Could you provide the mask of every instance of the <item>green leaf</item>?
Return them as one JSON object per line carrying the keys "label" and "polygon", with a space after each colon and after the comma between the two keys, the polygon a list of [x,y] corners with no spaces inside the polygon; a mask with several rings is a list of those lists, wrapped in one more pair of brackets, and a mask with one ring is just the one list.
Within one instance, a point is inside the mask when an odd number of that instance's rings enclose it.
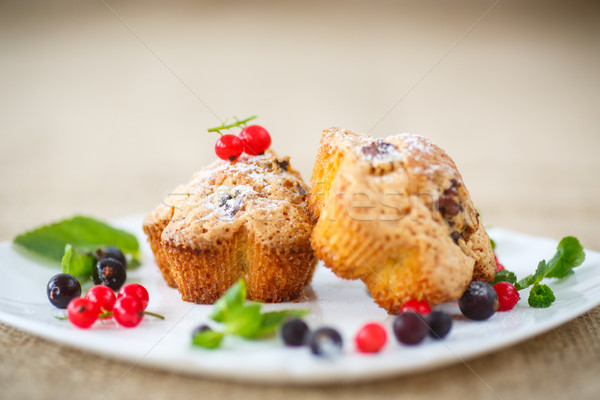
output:
{"label": "green leaf", "polygon": [[496,248],[496,242],[491,238],[490,237],[490,241],[492,249],[493,250],[497,249]]}
{"label": "green leaf", "polygon": [[541,284],[536,283],[531,290],[529,295],[528,302],[531,307],[538,308],[546,308],[550,306],[556,299],[551,289],[547,285]]}
{"label": "green leaf", "polygon": [[210,329],[194,335],[192,340],[192,344],[196,346],[203,347],[209,349],[215,349],[219,347],[225,335],[224,333],[215,331]]}
{"label": "green leaf", "polygon": [[545,277],[548,270],[548,265],[545,260],[539,261],[539,263],[535,273],[533,275],[529,275],[522,279],[517,282],[515,286],[517,290],[521,290],[538,283]]}
{"label": "green leaf", "polygon": [[244,302],[246,299],[246,288],[244,280],[240,279],[239,281],[229,288],[225,294],[221,298],[215,302],[213,311],[209,317],[215,321],[220,322],[227,322],[237,310],[243,307]]}
{"label": "green leaf", "polygon": [[262,316],[262,322],[260,328],[257,332],[256,337],[268,336],[273,333],[282,325],[288,320],[294,318],[303,318],[311,312],[306,309],[294,309],[292,310],[286,310],[271,312],[264,313]]}
{"label": "green leaf", "polygon": [[300,309],[261,313],[262,304],[258,303],[246,303],[246,288],[244,280],[240,279],[239,281],[230,287],[214,305],[210,318],[225,325],[224,333],[219,333],[217,338],[214,333],[206,333],[202,332],[193,337],[193,343],[196,345],[211,348],[217,348],[224,335],[230,334],[240,336],[249,339],[254,339],[266,336],[276,331],[287,319],[295,317],[302,318],[308,314],[309,310]]}
{"label": "green leaf", "polygon": [[65,246],[69,244],[83,250],[93,250],[98,247],[115,246],[125,253],[131,255],[135,258],[139,256],[139,245],[136,237],[129,233],[92,218],[83,216],[77,216],[53,224],[43,226],[15,237],[13,243],[40,255],[60,262],[63,257]]}
{"label": "green leaf", "polygon": [[254,303],[232,310],[225,322],[226,326],[225,330],[227,333],[237,335],[248,338],[255,338],[262,324],[261,305],[262,304]]}
{"label": "green leaf", "polygon": [[516,281],[516,276],[514,272],[505,269],[496,272],[495,280],[493,281],[492,285],[496,284],[496,283],[505,281],[515,285]]}
{"label": "green leaf", "polygon": [[583,247],[580,243],[577,238],[571,236],[567,236],[560,241],[557,247],[557,252],[549,262],[549,269],[545,277],[556,278],[563,278],[573,273],[572,269],[582,264],[585,259],[585,253]]}
{"label": "green leaf", "polygon": [[84,282],[90,279],[92,275],[94,264],[94,256],[89,252],[78,249],[69,244],[65,245],[65,252],[61,262],[62,272],[70,274],[76,277],[79,282]]}

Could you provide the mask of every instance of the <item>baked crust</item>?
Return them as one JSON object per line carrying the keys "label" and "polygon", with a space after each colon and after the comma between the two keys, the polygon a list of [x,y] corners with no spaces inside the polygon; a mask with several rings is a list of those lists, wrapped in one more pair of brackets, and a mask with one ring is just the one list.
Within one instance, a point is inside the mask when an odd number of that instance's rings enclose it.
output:
{"label": "baked crust", "polygon": [[309,190],[297,171],[291,169],[288,157],[278,158],[274,152],[269,151],[259,156],[242,155],[237,162],[218,161],[196,173],[189,183],[178,187],[154,210],[146,216],[143,226],[161,273],[169,286],[177,287],[183,300],[203,304],[212,304],[233,284],[242,277],[246,281],[248,299],[266,302],[288,301],[297,298],[311,280],[317,260],[310,245],[310,237],[313,226],[309,218],[305,201]]}
{"label": "baked crust", "polygon": [[433,305],[459,298],[471,280],[493,281],[496,268],[490,242],[455,164],[443,150],[424,137],[406,134],[387,137],[383,140],[337,128],[332,128],[324,131],[311,183],[313,188],[308,201],[311,217],[316,223],[311,242],[316,253],[335,274],[343,278],[363,280],[375,301],[391,313],[396,313],[407,300],[423,298]]}

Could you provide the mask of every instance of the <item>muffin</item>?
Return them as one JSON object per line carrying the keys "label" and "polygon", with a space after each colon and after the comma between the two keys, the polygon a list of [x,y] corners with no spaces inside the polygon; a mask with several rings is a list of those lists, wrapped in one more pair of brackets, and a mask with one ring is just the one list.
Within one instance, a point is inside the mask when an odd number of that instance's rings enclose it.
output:
{"label": "muffin", "polygon": [[311,280],[317,262],[309,243],[313,225],[308,215],[306,200],[309,188],[303,181],[299,173],[292,168],[287,157],[280,158],[271,150],[262,155],[256,156],[243,155],[235,162],[219,160],[196,173],[189,183],[179,186],[155,209],[146,216],[143,226],[160,271],[168,285],[178,288],[183,300],[203,304],[212,304],[232,285],[241,278],[245,279],[248,299],[266,302],[278,302],[296,299]]}
{"label": "muffin", "polygon": [[315,254],[338,276],[348,279],[361,279],[366,285],[375,302],[391,313],[397,312],[408,299],[425,299],[432,305],[460,298],[471,280],[493,281],[496,267],[489,238],[483,227],[456,165],[444,151],[424,137],[404,134],[377,139],[338,128],[324,130],[311,182],[312,188],[308,201],[312,221],[316,222],[311,241]]}

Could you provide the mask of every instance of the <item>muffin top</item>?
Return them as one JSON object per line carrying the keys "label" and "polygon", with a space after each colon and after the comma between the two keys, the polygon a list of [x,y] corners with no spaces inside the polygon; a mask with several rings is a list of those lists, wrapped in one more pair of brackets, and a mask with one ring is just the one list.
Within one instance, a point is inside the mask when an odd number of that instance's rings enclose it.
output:
{"label": "muffin top", "polygon": [[235,162],[219,160],[197,172],[188,183],[178,186],[164,200],[160,206],[147,216],[145,223],[152,223],[154,219],[159,220],[166,214],[172,215],[162,234],[161,239],[175,246],[197,250],[218,246],[242,231],[254,235],[254,239],[269,247],[285,246],[292,249],[296,246],[304,245],[310,236],[312,225],[309,220],[306,208],[306,197],[310,189],[298,172],[291,168],[288,157],[278,157],[274,152],[269,150],[262,155],[255,156],[243,155]]}
{"label": "muffin top", "polygon": [[[348,130],[337,128],[330,128],[324,132],[323,139],[339,152],[343,152],[343,158],[335,172],[335,176],[330,176],[332,188],[328,196],[342,196],[339,200],[349,202],[345,205],[359,218],[361,213],[365,213],[365,219],[392,221],[408,216],[414,218],[424,217],[415,214],[418,205],[424,206],[429,218],[444,225],[453,241],[458,244],[459,239],[467,240],[479,225],[478,216],[460,174],[451,158],[440,148],[425,137],[406,133],[389,136],[383,139],[355,133]],[[355,207],[362,199],[373,202],[373,207]],[[390,229],[396,229],[396,224],[391,224]]]}
{"label": "muffin top", "polygon": [[[495,264],[489,240],[461,176],[454,162],[442,149],[423,136],[411,134],[399,134],[380,139],[339,128],[324,130],[312,180],[313,190],[308,202],[313,220],[318,220],[313,237],[313,246],[319,256],[324,257],[337,274],[350,279],[369,275],[375,269],[380,276],[386,270],[393,271],[409,253],[415,252],[415,262],[430,287],[441,287],[439,293],[430,290],[430,301],[450,299],[460,295],[471,278],[489,281],[495,272]],[[342,241],[342,237],[330,238],[338,231],[351,232],[352,242],[379,249],[365,259],[368,265],[338,262],[340,249],[330,254],[331,240]],[[457,277],[451,294],[448,281],[449,277]],[[347,244],[350,253],[356,250],[353,245]]]}

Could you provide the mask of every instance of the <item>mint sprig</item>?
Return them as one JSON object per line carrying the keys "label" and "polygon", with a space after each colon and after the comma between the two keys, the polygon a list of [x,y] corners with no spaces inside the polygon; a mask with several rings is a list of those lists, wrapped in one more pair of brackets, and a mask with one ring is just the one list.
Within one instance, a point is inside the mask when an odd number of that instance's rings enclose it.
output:
{"label": "mint sprig", "polygon": [[529,275],[522,279],[517,282],[515,286],[516,290],[522,290],[532,285],[534,285],[542,281],[546,275],[548,269],[548,265],[544,259],[538,263],[538,266],[534,274]]}
{"label": "mint sprig", "polygon": [[[574,273],[573,269],[581,265],[585,259],[585,253],[583,247],[576,237],[568,236],[561,239],[557,247],[557,251],[549,261],[543,260],[539,262],[535,272],[516,282],[515,287],[519,291],[532,286],[528,300],[530,306],[536,308],[547,308],[557,299],[549,286],[539,283],[546,278],[555,278],[562,279]],[[504,277],[513,273],[506,270],[498,271],[495,283]]]}
{"label": "mint sprig", "polygon": [[132,234],[90,217],[82,216],[75,217],[39,227],[31,231],[19,235],[12,240],[15,245],[60,264],[63,272],[73,275],[82,283],[91,278],[94,264],[94,258],[92,251],[100,247],[107,247],[112,246],[117,247],[124,253],[132,257],[128,264],[129,269],[139,265],[140,250],[137,238]]}
{"label": "mint sprig", "polygon": [[136,237],[132,234],[90,217],[82,216],[77,216],[49,225],[45,225],[15,237],[12,243],[32,252],[55,261],[61,262],[65,252],[65,246],[69,244],[78,249],[92,251],[99,247],[113,246],[130,255],[135,259],[140,256],[139,244]]}
{"label": "mint sprig", "polygon": [[536,283],[532,288],[528,299],[528,303],[531,307],[538,308],[546,308],[550,306],[555,300],[555,296],[553,292],[547,285]]}
{"label": "mint sprig", "polygon": [[208,316],[214,321],[222,324],[222,330],[205,330],[194,335],[192,339],[193,345],[210,349],[219,348],[226,335],[236,335],[248,339],[258,339],[272,335],[284,322],[291,318],[301,318],[309,314],[309,310],[303,309],[286,310],[261,313],[262,303],[246,302],[246,286],[244,280],[241,279],[236,283],[214,304],[213,312]]}

